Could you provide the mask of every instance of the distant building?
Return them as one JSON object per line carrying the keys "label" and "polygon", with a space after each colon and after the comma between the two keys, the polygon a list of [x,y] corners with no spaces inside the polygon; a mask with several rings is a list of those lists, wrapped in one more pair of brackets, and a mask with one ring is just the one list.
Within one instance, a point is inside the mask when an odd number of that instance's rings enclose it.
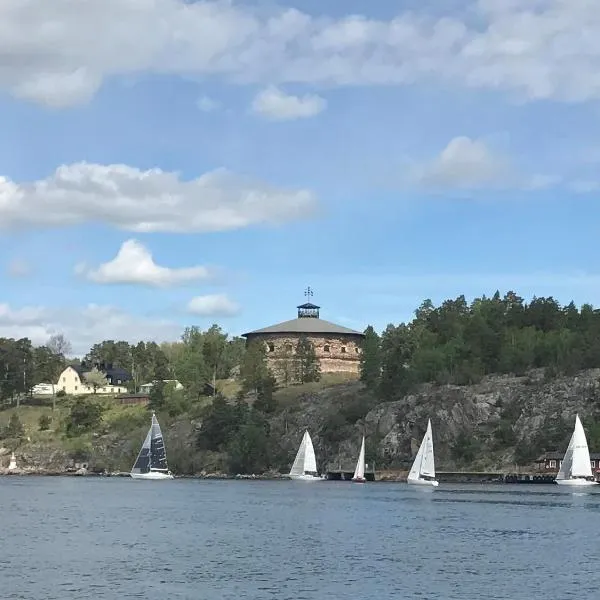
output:
{"label": "distant building", "polygon": [[[83,363],[80,365],[72,365],[65,368],[61,374],[56,385],[56,391],[61,390],[70,395],[81,395],[94,393],[94,388],[86,383],[85,374],[91,371],[93,367],[87,365]],[[117,394],[127,392],[126,384],[131,378],[130,374],[123,369],[117,368],[113,368],[112,365],[100,365],[96,367],[106,378],[107,384],[96,389],[96,394]]]}
{"label": "distant building", "polygon": [[32,387],[32,394],[37,396],[38,395],[50,395],[54,394],[56,387],[54,384],[46,383],[40,383]]}
{"label": "distant building", "polygon": [[[564,452],[546,452],[535,461],[538,465],[539,470],[548,471],[554,471],[558,472],[561,466],[564,456]],[[593,473],[600,472],[600,453],[590,453],[590,461]]]}
{"label": "distant building", "polygon": [[137,393],[139,394],[126,394],[116,397],[120,404],[125,405],[129,405],[146,406],[150,403],[150,398],[148,394]]}
{"label": "distant building", "polygon": [[[139,386],[139,392],[143,394],[149,394],[154,386],[154,382],[149,382]],[[166,384],[174,383],[174,390],[179,390],[183,389],[183,385],[177,380],[171,379],[167,379],[162,382]]]}
{"label": "distant building", "polygon": [[[298,306],[297,318],[242,334],[248,342],[256,340],[264,342],[266,346],[268,365],[278,379],[285,377],[284,373],[293,357],[299,339],[304,336],[313,344],[321,369],[321,373],[345,373],[358,374],[360,367],[360,356],[362,341],[364,337],[363,333],[321,319],[319,313],[320,307],[310,302]],[[313,292],[309,287],[304,294],[310,298]]]}

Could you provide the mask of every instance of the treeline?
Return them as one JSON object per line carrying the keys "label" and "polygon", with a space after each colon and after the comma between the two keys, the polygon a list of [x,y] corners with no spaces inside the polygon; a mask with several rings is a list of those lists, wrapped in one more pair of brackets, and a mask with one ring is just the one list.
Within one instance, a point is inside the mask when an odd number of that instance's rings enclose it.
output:
{"label": "treeline", "polygon": [[585,303],[580,309],[572,302],[563,307],[552,297],[534,298],[528,303],[511,291],[502,298],[498,291],[490,298],[483,296],[468,304],[463,295],[453,300],[447,300],[437,307],[428,299],[416,310],[413,321],[395,326],[390,324],[380,336],[371,327],[367,328],[361,359],[361,379],[385,399],[393,399],[406,393],[415,385],[423,382],[448,383],[466,385],[478,382],[483,376],[493,373],[512,373],[521,375],[533,368],[545,367],[549,377],[559,374],[573,374],[582,369],[600,367],[600,311]]}

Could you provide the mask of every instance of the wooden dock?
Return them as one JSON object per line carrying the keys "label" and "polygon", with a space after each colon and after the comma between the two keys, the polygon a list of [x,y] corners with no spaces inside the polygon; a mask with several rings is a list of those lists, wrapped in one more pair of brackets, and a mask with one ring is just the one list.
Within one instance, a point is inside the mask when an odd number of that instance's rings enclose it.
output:
{"label": "wooden dock", "polygon": [[[327,480],[340,481],[350,481],[354,474],[354,468],[350,469],[335,469],[327,470],[326,474]],[[375,471],[373,470],[365,470],[364,476],[366,481],[376,481]]]}

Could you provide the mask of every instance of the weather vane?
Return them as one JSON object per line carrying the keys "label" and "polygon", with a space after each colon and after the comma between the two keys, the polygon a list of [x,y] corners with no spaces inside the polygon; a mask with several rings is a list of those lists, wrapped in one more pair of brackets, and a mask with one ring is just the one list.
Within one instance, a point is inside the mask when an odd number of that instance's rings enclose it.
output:
{"label": "weather vane", "polygon": [[305,297],[310,301],[310,300],[313,295],[313,290],[308,286],[304,293]]}

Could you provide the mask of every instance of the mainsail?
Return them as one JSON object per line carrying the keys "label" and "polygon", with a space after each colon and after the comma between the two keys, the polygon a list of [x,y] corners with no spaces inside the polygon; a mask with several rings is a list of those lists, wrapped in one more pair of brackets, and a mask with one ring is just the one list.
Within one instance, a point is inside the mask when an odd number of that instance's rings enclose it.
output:
{"label": "mainsail", "polygon": [[166,454],[162,432],[159,424],[154,413],[152,414],[152,422],[141,448],[131,472],[140,474],[147,473],[151,470],[167,471],[168,469]]}
{"label": "mainsail", "polygon": [[359,480],[364,480],[365,462],[365,438],[363,435],[361,447],[358,460],[356,465],[354,474],[352,479]]}
{"label": "mainsail", "polygon": [[423,477],[422,476],[435,478],[435,467],[433,443],[431,424],[431,420],[428,420],[428,426],[408,476],[408,480],[417,480]]}
{"label": "mainsail", "polygon": [[587,441],[582,424],[577,413],[575,421],[575,426],[566,452],[562,461],[560,469],[556,477],[557,480],[564,480],[579,477],[593,477]]}
{"label": "mainsail", "polygon": [[307,431],[305,431],[304,435],[289,474],[291,476],[299,476],[308,473],[317,473],[316,459],[311,437]]}

